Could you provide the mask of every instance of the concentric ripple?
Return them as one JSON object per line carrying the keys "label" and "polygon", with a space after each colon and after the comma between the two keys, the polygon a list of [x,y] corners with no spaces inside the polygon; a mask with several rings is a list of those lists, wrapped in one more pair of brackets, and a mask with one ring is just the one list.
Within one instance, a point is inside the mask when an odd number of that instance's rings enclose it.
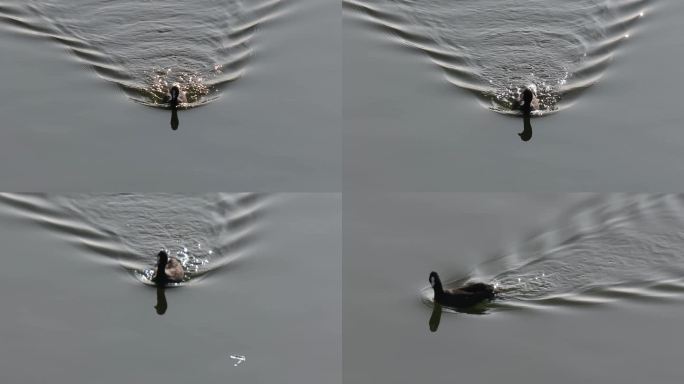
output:
{"label": "concentric ripple", "polygon": [[536,91],[539,102],[538,114],[553,112],[563,108],[575,93],[595,83],[600,79],[616,48],[629,34],[633,24],[645,14],[648,0],[519,0],[511,1],[489,0],[343,0],[344,7],[356,15],[397,36],[406,44],[424,52],[445,71],[446,79],[453,84],[474,92],[486,107],[501,113],[515,113],[522,89],[529,87]]}
{"label": "concentric ripple", "polygon": [[173,285],[183,285],[197,280],[208,273],[229,265],[254,249],[261,226],[260,220],[267,203],[267,197],[257,194],[219,194],[192,196],[163,194],[67,195],[0,194],[0,203],[18,218],[27,219],[42,225],[67,241],[107,260],[114,260],[144,284],[153,284],[151,280],[158,251],[163,248],[180,260],[185,267],[186,273],[183,281]]}
{"label": "concentric ripple", "polygon": [[[684,196],[676,195],[656,196],[652,195],[610,195],[587,204],[568,215],[568,220],[558,224],[555,229],[537,235],[523,241],[505,256],[481,265],[467,277],[446,285],[459,286],[467,281],[485,281],[493,283],[499,292],[497,299],[490,305],[490,309],[508,309],[586,306],[605,304],[623,300],[659,301],[684,298]],[[426,288],[422,293],[423,300],[431,303],[433,290]]]}
{"label": "concentric ripple", "polygon": [[280,0],[260,0],[248,2],[237,0],[164,1],[158,0],[137,1],[129,0],[112,1],[98,0],[35,0],[26,2],[0,2],[0,19],[33,34],[45,36],[64,44],[80,59],[92,66],[99,76],[120,86],[132,100],[151,106],[164,106],[169,86],[177,82],[186,93],[187,103],[183,107],[197,106],[219,97],[222,86],[238,78],[245,72],[251,51],[250,42],[258,25],[276,15]]}

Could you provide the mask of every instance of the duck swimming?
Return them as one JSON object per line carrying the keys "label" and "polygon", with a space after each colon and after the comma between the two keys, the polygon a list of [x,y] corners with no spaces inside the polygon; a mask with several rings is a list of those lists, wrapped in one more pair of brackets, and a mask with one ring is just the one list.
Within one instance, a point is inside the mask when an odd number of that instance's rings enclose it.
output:
{"label": "duck swimming", "polygon": [[179,83],[174,83],[169,90],[167,97],[171,106],[175,108],[179,103],[186,103],[187,101],[185,92],[181,90]]}
{"label": "duck swimming", "polygon": [[152,280],[159,285],[164,285],[169,282],[180,282],[183,280],[185,272],[180,260],[174,257],[169,257],[165,250],[163,250],[158,253],[158,261],[157,268],[153,277]]}
{"label": "duck swimming", "polygon": [[482,283],[471,283],[457,289],[450,289],[444,290],[439,275],[434,271],[430,273],[429,280],[431,285],[434,290],[434,301],[438,304],[454,308],[464,308],[471,307],[486,300],[492,300],[495,296],[495,291],[493,285]]}
{"label": "duck swimming", "polygon": [[533,109],[538,109],[539,105],[538,99],[536,97],[534,92],[529,88],[525,88],[522,93],[522,105],[519,107],[524,117],[529,117]]}

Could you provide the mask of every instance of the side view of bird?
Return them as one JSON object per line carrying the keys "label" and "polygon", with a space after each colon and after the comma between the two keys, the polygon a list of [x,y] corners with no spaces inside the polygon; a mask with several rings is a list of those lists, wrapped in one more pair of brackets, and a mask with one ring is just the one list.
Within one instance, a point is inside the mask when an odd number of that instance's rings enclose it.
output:
{"label": "side view of bird", "polygon": [[444,289],[439,275],[434,271],[429,274],[429,280],[431,285],[434,290],[434,301],[439,304],[444,306],[456,308],[468,308],[483,302],[494,299],[495,295],[495,290],[492,285],[484,283],[471,283],[456,289]]}

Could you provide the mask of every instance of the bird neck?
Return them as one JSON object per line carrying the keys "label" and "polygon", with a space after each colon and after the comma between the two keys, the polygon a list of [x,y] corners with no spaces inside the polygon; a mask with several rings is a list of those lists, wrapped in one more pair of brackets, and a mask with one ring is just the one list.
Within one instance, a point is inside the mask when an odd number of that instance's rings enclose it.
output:
{"label": "bird neck", "polygon": [[164,281],[166,279],[166,275],[165,270],[167,262],[162,261],[160,260],[157,265],[156,278],[158,282]]}
{"label": "bird neck", "polygon": [[443,295],[444,293],[443,287],[441,281],[438,279],[436,279],[433,286],[435,297],[437,297]]}
{"label": "bird neck", "polygon": [[521,110],[522,112],[525,117],[529,117],[531,114],[531,102],[525,102],[521,108]]}

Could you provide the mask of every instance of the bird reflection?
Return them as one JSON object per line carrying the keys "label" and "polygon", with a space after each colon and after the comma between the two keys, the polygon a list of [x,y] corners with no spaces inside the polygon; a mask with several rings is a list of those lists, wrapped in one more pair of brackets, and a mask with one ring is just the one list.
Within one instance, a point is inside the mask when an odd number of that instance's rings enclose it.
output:
{"label": "bird reflection", "polygon": [[533,90],[528,87],[522,91],[522,100],[520,100],[521,103],[518,107],[523,114],[524,126],[523,131],[518,134],[522,141],[526,142],[531,140],[533,134],[530,119],[532,110],[539,110],[539,102]]}
{"label": "bird reflection", "polygon": [[171,110],[172,112],[170,123],[172,130],[177,130],[179,126],[179,121],[177,112],[177,108],[176,106],[172,106]]}
{"label": "bird reflection", "polygon": [[462,313],[475,314],[483,314],[487,312],[487,304],[494,299],[497,292],[493,285],[484,283],[469,283],[458,288],[444,289],[439,275],[434,271],[430,273],[429,280],[434,292],[433,310],[429,320],[429,328],[431,332],[436,332],[439,326],[441,318],[443,304],[453,311]]}
{"label": "bird reflection", "polygon": [[159,316],[165,314],[166,310],[167,310],[168,306],[165,295],[165,286],[163,285],[157,285],[157,303],[155,306],[156,312]]}
{"label": "bird reflection", "polygon": [[181,89],[181,85],[175,82],[169,89],[167,94],[165,98],[165,102],[168,102],[171,108],[172,114],[170,124],[173,130],[177,130],[179,126],[179,121],[177,113],[177,106],[187,102],[186,92]]}
{"label": "bird reflection", "polygon": [[435,302],[433,304],[433,310],[431,316],[429,320],[429,327],[431,332],[436,332],[439,326],[439,325],[441,318],[442,311],[442,307],[439,303]]}
{"label": "bird reflection", "polygon": [[531,140],[533,133],[529,114],[525,115],[523,119],[524,123],[524,127],[522,132],[518,133],[518,134],[522,141],[526,142]]}
{"label": "bird reflection", "polygon": [[[467,314],[474,315],[484,315],[488,313],[489,308],[486,303],[481,303],[481,304],[466,308],[456,308],[448,307],[450,312],[454,312]],[[433,309],[429,321],[429,328],[431,332],[436,332],[440,324],[443,308],[439,303],[433,301]]]}
{"label": "bird reflection", "polygon": [[165,288],[169,282],[178,282],[183,279],[185,272],[181,263],[177,258],[169,256],[166,250],[161,250],[158,254],[158,259],[157,268],[152,279],[157,288],[157,304],[155,307],[157,314],[162,315],[166,312],[168,306],[165,295]]}

